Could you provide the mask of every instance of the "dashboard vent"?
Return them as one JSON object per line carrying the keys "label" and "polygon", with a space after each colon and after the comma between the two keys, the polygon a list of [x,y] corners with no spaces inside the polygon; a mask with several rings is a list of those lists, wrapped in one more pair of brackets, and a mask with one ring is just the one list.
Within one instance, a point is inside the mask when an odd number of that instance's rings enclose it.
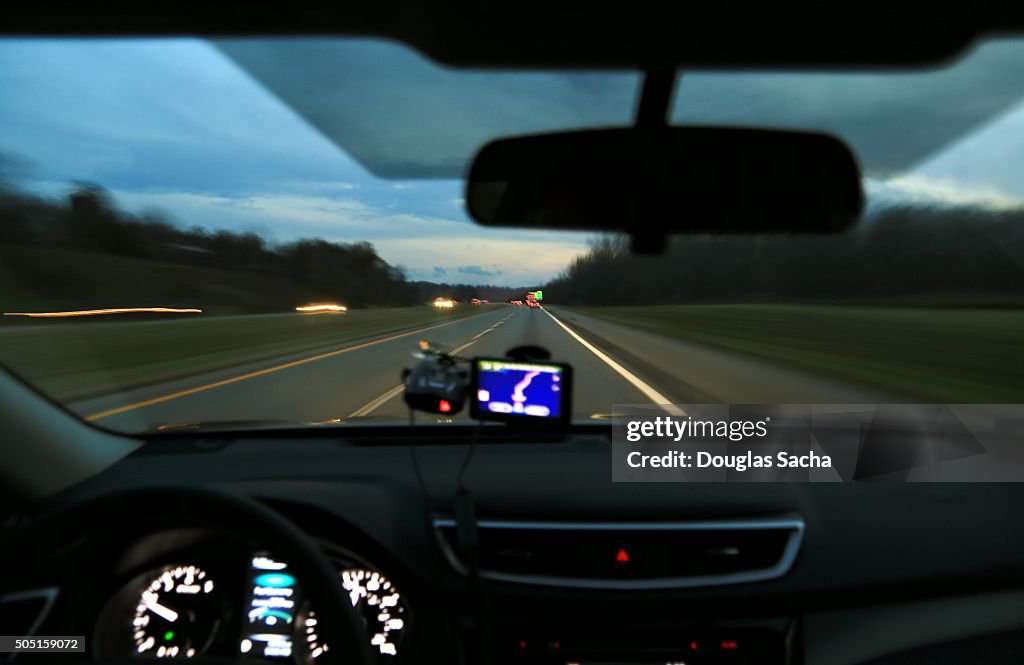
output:
{"label": "dashboard vent", "polygon": [[[481,579],[553,586],[614,589],[645,589],[678,588],[745,583],[770,579],[784,575],[792,567],[802,540],[804,521],[797,516],[735,520],[649,523],[623,523],[478,521],[479,571]],[[467,574],[457,540],[455,520],[439,517],[433,521],[443,553],[457,572]]]}

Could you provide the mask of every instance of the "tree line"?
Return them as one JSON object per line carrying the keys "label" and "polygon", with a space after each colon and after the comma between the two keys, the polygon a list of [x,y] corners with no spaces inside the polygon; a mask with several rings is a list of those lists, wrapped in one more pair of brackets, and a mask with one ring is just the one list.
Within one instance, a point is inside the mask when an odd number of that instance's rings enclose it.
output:
{"label": "tree line", "polygon": [[409,281],[403,269],[388,264],[369,242],[340,243],[316,239],[301,239],[273,246],[258,234],[250,232],[210,231],[198,226],[181,228],[157,211],[133,215],[118,209],[107,191],[95,185],[80,182],[64,202],[53,202],[9,188],[0,188],[0,243],[34,245],[67,249],[93,254],[122,256],[166,263],[279,276],[301,286],[302,293],[327,300],[343,302],[352,307],[414,305],[441,295],[467,300],[508,290],[503,288]]}
{"label": "tree line", "polygon": [[565,271],[544,288],[549,301],[585,305],[627,305],[732,302],[858,302],[944,304],[1024,304],[1024,209],[995,210],[973,206],[928,207],[900,205],[881,209],[851,229],[836,235],[803,235],[789,234],[736,236],[705,234],[673,237],[664,255],[649,258],[630,254],[626,237],[604,237],[593,240],[589,251],[577,257]]}

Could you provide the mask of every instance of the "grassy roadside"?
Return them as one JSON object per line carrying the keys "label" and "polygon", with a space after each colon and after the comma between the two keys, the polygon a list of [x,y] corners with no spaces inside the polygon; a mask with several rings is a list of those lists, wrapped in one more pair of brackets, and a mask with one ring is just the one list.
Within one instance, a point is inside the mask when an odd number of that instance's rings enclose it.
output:
{"label": "grassy roadside", "polygon": [[465,305],[446,312],[424,306],[404,308],[356,310],[342,315],[327,314],[315,315],[283,314],[185,319],[169,321],[67,324],[46,322],[0,329],[0,363],[60,402],[112,392],[341,343],[360,338],[439,324],[480,313],[482,309]]}
{"label": "grassy roadside", "polygon": [[797,305],[682,305],[674,306],[604,307],[572,307],[572,311],[655,333],[709,345],[799,367],[837,379],[876,387],[935,403],[1024,403],[1024,311],[1017,309],[923,308]]}

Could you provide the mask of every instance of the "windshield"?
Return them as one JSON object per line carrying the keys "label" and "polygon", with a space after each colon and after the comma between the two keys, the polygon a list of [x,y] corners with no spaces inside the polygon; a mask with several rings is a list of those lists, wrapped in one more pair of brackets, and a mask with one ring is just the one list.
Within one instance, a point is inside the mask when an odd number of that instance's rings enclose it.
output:
{"label": "windshield", "polygon": [[[0,364],[91,423],[126,432],[231,426],[406,423],[401,371],[416,364],[421,341],[464,357],[500,357],[517,345],[538,345],[574,370],[573,420],[603,422],[619,403],[1022,403],[1024,354],[1024,83],[1019,76],[1024,40],[990,40],[944,68],[891,73],[682,72],[675,92],[673,123],[823,129],[846,139],[861,160],[868,208],[854,229],[835,236],[676,236],[661,257],[636,257],[618,236],[478,227],[466,215],[462,179],[476,150],[497,137],[588,127],[626,127],[633,123],[642,76],[636,72],[489,72],[445,69],[401,45],[385,41],[334,38],[290,40],[0,40]],[[420,422],[467,422],[467,410]]]}

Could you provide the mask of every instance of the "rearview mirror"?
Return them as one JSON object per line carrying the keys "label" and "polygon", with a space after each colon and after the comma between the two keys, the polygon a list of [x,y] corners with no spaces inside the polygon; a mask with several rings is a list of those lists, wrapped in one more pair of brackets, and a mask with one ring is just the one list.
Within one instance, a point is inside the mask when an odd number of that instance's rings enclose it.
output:
{"label": "rearview mirror", "polygon": [[822,133],[707,127],[662,127],[580,131],[500,139],[485,146],[476,156],[468,178],[466,199],[470,214],[480,225],[491,226],[628,232],[637,240],[663,239],[667,233],[835,232],[849,227],[859,216],[863,206],[860,171],[851,150],[839,139]]}

